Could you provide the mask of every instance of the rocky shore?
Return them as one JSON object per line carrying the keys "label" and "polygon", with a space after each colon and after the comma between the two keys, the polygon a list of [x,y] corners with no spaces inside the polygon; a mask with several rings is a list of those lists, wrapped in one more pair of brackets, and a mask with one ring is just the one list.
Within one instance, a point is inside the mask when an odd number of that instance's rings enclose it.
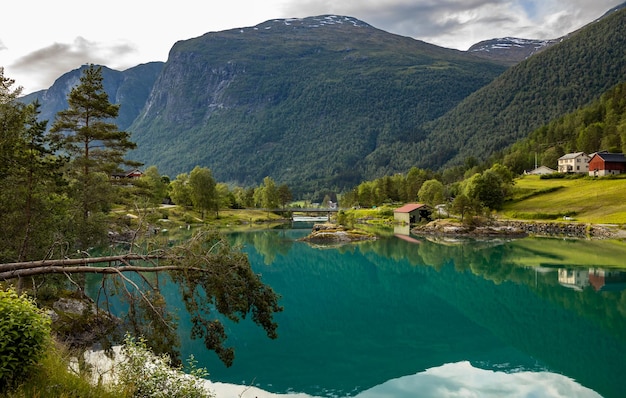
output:
{"label": "rocky shore", "polygon": [[311,233],[305,237],[298,240],[319,244],[330,244],[347,243],[360,241],[374,240],[378,238],[373,234],[358,230],[353,229],[349,230],[342,226],[336,224],[327,223],[323,224],[315,224],[312,229]]}
{"label": "rocky shore", "polygon": [[518,238],[531,235],[542,236],[560,236],[580,238],[623,238],[624,232],[608,226],[579,223],[507,221],[491,221],[478,225],[467,225],[449,220],[436,220],[427,224],[415,227],[410,231],[416,235],[429,235],[459,237],[497,237]]}

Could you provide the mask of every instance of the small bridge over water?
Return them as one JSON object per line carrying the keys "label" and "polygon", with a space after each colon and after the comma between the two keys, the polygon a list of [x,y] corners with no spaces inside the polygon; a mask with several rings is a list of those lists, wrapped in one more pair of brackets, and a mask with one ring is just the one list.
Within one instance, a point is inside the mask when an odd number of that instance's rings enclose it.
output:
{"label": "small bridge over water", "polygon": [[326,221],[330,219],[331,214],[339,211],[339,208],[324,208],[316,207],[314,208],[294,208],[262,209],[266,211],[282,213],[289,212],[292,214],[292,221]]}

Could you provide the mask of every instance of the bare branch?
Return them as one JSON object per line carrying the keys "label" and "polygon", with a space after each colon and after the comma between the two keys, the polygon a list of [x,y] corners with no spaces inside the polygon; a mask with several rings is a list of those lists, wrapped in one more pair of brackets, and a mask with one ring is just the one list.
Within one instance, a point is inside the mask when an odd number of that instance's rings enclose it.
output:
{"label": "bare branch", "polygon": [[119,268],[113,268],[118,271],[117,274],[127,283],[131,284],[141,296],[142,298],[167,328],[173,329],[172,325],[167,322],[161,315],[160,313],[154,306],[137,284],[125,276]]}

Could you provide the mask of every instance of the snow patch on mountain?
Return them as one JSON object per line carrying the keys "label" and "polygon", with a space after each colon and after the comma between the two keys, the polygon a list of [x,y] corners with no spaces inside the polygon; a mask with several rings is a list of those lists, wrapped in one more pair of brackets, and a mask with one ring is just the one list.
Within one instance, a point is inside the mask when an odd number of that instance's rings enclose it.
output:
{"label": "snow patch on mountain", "polygon": [[499,38],[479,42],[468,49],[468,52],[479,52],[483,51],[488,52],[495,50],[505,50],[514,48],[525,49],[531,49],[533,53],[547,47],[560,41],[555,39],[547,40],[541,40],[525,39],[509,37]]}
{"label": "snow patch on mountain", "polygon": [[336,25],[351,25],[355,27],[371,27],[371,25],[352,17],[335,15],[322,15],[320,16],[301,18],[275,19],[264,22],[251,28],[242,28],[238,29],[240,33],[245,33],[247,29],[257,30],[261,29],[266,30],[270,30],[273,28],[289,27],[298,28],[317,28]]}

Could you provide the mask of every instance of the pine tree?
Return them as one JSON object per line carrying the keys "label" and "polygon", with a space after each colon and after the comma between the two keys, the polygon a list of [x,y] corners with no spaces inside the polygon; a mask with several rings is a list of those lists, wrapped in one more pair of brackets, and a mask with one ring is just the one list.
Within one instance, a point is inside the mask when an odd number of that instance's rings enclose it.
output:
{"label": "pine tree", "polygon": [[79,247],[88,245],[102,233],[102,215],[110,209],[114,188],[109,182],[110,176],[122,165],[137,165],[124,159],[126,152],[137,147],[130,139],[130,134],[119,130],[116,124],[112,122],[118,115],[119,105],[110,103],[103,85],[102,68],[92,64],[84,69],[78,86],[74,87],[68,95],[69,108],[58,113],[51,130],[62,147],[70,157],[70,165],[68,173],[71,182],[69,191],[77,204],[76,211],[81,214],[82,220],[75,220],[78,227],[77,235],[82,242]]}
{"label": "pine tree", "polygon": [[58,231],[63,228],[61,221],[64,215],[63,208],[65,203],[61,190],[62,184],[61,173],[64,163],[64,158],[55,155],[55,148],[45,134],[47,121],[38,121],[39,106],[37,102],[27,105],[18,101],[15,95],[19,93],[19,88],[15,91],[10,90],[14,80],[4,78],[2,68],[0,68],[0,138],[0,212],[2,219],[0,226],[0,235],[9,239],[0,240],[0,261],[25,261],[43,257],[52,245]]}

